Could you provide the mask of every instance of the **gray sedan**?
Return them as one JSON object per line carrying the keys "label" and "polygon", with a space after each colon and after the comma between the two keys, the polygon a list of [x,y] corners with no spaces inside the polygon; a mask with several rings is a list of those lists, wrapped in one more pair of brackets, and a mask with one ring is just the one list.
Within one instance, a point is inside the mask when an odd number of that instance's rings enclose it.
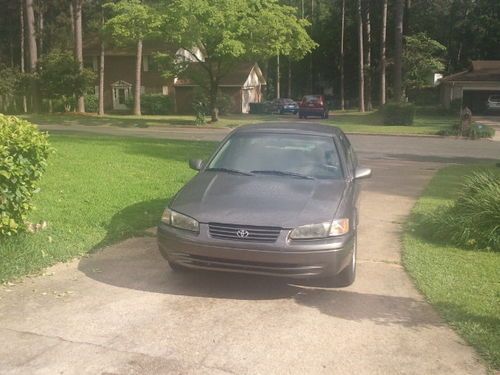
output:
{"label": "gray sedan", "polygon": [[356,204],[359,193],[359,179],[371,176],[371,170],[359,166],[353,149],[344,133],[333,126],[309,124],[242,126],[228,135],[208,161],[190,160],[190,166],[200,172],[181,189],[164,212],[158,228],[159,249],[174,270],[202,269],[300,278],[323,277],[335,286],[346,286],[354,283],[356,268],[356,244],[358,217]]}

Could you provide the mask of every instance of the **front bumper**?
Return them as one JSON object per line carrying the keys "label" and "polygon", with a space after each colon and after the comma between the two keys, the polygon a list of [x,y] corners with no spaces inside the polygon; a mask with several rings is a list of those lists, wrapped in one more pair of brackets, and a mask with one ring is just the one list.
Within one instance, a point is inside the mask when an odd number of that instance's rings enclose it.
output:
{"label": "front bumper", "polygon": [[221,240],[210,237],[207,224],[200,224],[200,233],[196,235],[161,224],[158,228],[158,241],[160,251],[164,258],[171,262],[190,268],[215,270],[220,271],[256,274],[298,278],[304,278],[336,275],[340,272],[351,262],[354,245],[354,237],[352,233],[345,236],[320,240],[296,241],[288,239],[289,230],[282,230],[277,241],[273,243],[260,243],[235,240]]}

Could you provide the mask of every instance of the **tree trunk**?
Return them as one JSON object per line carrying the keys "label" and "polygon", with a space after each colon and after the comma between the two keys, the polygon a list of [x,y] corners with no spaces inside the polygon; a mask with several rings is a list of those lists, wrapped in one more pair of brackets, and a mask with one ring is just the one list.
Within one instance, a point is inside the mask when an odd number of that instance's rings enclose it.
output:
{"label": "tree trunk", "polygon": [[363,32],[362,9],[362,4],[361,0],[358,0],[358,33],[359,55],[359,112],[365,112],[364,97],[364,59],[363,36]]}
{"label": "tree trunk", "polygon": [[344,80],[344,61],[345,55],[344,50],[345,28],[345,0],[342,0],[341,17],[341,33],[340,56],[340,98],[341,110],[345,110],[345,102],[344,85],[345,87]]}
{"label": "tree trunk", "polygon": [[276,66],[276,98],[280,99],[280,57],[278,53],[277,57]]}
{"label": "tree trunk", "polygon": [[39,57],[43,55],[43,43],[44,23],[43,6],[41,0],[39,0],[38,5],[38,49]]}
{"label": "tree trunk", "polygon": [[387,28],[387,18],[388,0],[383,0],[382,19],[381,31],[380,48],[380,104],[381,106],[385,105],[386,101],[386,50]]}
{"label": "tree trunk", "polygon": [[219,119],[219,112],[217,100],[218,85],[216,81],[215,80],[211,78],[210,86],[210,98],[211,118],[211,122],[213,123],[218,121]]}
{"label": "tree trunk", "polygon": [[74,11],[73,4],[72,1],[69,5],[70,12],[71,26],[72,35],[75,35],[75,22]]}
{"label": "tree trunk", "polygon": [[105,47],[104,42],[101,38],[100,47],[100,55],[99,78],[99,98],[98,113],[99,117],[104,115],[104,83],[105,53]]}
{"label": "tree trunk", "polygon": [[366,102],[367,110],[370,111],[373,109],[372,100],[372,81],[371,74],[372,70],[371,63],[371,30],[370,7],[370,0],[367,0],[366,5],[366,16],[365,20],[366,28],[366,68],[365,72],[366,76]]}
{"label": "tree trunk", "polygon": [[291,98],[292,96],[292,62],[289,56],[288,61],[288,83],[287,94],[288,98]]}
{"label": "tree trunk", "polygon": [[137,42],[136,65],[135,83],[134,94],[134,105],[133,114],[140,116],[141,114],[141,86],[142,64],[142,51],[143,43],[142,39]]}
{"label": "tree trunk", "polygon": [[[79,64],[80,70],[83,69],[82,29],[82,0],[73,0],[74,29],[74,53],[75,59]],[[77,99],[77,105],[76,112],[80,113],[84,113],[85,111],[84,97],[80,95]]]}
{"label": "tree trunk", "polygon": [[[24,20],[24,5],[23,0],[19,0],[20,10],[20,20],[19,18],[20,24],[20,57],[21,73],[25,73],[25,43]],[[23,109],[23,113],[27,113],[27,104],[26,95],[23,95],[22,99]]]}
{"label": "tree trunk", "polygon": [[396,0],[395,7],[395,31],[394,54],[394,98],[396,102],[401,102],[402,98],[402,54],[403,32],[403,24],[404,2],[403,0]]}
{"label": "tree trunk", "polygon": [[[37,63],[37,47],[36,38],[35,21],[33,5],[33,0],[25,0],[26,10],[27,29],[28,35],[28,43],[30,68],[30,72],[35,72]],[[38,88],[36,83],[32,83],[31,87],[32,105],[32,110],[37,113],[40,109],[40,105],[38,92]]]}

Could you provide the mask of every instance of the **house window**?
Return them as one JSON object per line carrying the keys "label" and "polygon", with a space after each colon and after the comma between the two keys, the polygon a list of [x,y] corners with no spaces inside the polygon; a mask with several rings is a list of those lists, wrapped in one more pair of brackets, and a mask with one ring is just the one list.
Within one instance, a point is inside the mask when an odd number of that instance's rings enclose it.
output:
{"label": "house window", "polygon": [[153,72],[157,72],[158,70],[158,65],[154,57],[149,55],[147,56],[143,56],[142,61],[142,68],[144,72],[152,71]]}
{"label": "house window", "polygon": [[168,86],[162,86],[162,93],[163,95],[167,95],[169,94],[169,90]]}

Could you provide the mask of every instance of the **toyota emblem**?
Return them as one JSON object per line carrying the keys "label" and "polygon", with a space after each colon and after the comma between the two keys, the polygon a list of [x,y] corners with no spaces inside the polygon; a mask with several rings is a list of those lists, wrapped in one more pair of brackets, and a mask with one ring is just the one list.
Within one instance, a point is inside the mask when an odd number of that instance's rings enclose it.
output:
{"label": "toyota emblem", "polygon": [[237,234],[237,237],[242,238],[247,238],[249,236],[249,232],[248,231],[243,229],[239,229],[236,234]]}

